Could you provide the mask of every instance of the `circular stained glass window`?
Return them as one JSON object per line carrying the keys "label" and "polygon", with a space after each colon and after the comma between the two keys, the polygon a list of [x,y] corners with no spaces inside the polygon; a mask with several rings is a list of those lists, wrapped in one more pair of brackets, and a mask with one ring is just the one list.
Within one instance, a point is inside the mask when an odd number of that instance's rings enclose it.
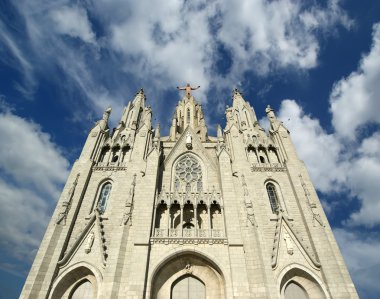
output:
{"label": "circular stained glass window", "polygon": [[[197,159],[190,155],[185,155],[177,164],[175,169],[176,173],[176,178],[183,182],[184,184],[182,185],[189,187],[194,182],[196,182],[198,186],[201,186],[202,176],[202,172],[201,167]],[[177,188],[177,183],[176,186]]]}

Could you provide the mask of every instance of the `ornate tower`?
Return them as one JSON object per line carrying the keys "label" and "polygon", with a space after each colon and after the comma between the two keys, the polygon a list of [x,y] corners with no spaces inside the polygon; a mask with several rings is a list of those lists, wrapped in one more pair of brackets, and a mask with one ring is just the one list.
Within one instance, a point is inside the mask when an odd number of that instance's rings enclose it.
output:
{"label": "ornate tower", "polygon": [[118,126],[111,132],[108,127],[110,107],[91,130],[79,159],[75,162],[38,252],[20,298],[187,298],[212,299],[249,298],[298,299],[358,298],[354,287],[319,200],[303,162],[298,159],[288,131],[275,115],[269,105],[266,111],[270,124],[269,134],[260,126],[253,109],[238,90],[233,91],[232,106],[226,109],[227,124],[224,130],[218,125],[216,137],[208,136],[202,108],[190,93],[195,89],[187,85],[185,94],[175,109],[169,136],[161,136],[159,126],[154,129],[151,123],[152,111],[146,104],[145,94],[141,89],[124,110]]}

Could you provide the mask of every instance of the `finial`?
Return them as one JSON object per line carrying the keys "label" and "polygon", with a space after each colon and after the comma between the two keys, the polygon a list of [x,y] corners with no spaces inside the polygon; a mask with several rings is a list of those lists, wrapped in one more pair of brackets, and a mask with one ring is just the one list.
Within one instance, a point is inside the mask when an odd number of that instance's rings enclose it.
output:
{"label": "finial", "polygon": [[266,110],[265,108],[265,112],[268,114],[271,110],[272,111],[274,110],[269,106],[271,105],[267,105]]}
{"label": "finial", "polygon": [[217,128],[217,136],[218,138],[222,138],[223,136],[221,127],[218,123]]}
{"label": "finial", "polygon": [[160,125],[158,122],[155,132],[155,138],[160,138]]}
{"label": "finial", "polygon": [[109,108],[106,108],[103,114],[103,120],[105,120],[107,122],[109,118],[110,114],[112,110],[111,106],[107,107]]}
{"label": "finial", "polygon": [[266,113],[268,118],[270,121],[271,122],[276,122],[277,119],[276,118],[274,111],[270,106],[271,105],[267,105],[267,108],[265,110]]}
{"label": "finial", "polygon": [[233,92],[235,96],[237,93],[238,95],[242,95],[242,93],[238,88],[234,88]]}

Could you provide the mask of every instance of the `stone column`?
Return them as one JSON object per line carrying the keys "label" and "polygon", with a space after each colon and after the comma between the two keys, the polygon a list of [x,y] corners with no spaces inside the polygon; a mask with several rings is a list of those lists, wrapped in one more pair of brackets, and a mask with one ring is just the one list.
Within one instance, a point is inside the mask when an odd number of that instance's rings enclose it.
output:
{"label": "stone column", "polygon": [[198,227],[197,214],[197,203],[195,203],[194,208],[194,225],[195,229],[194,233],[195,235],[193,236],[198,237],[197,230],[198,232],[198,228],[197,225]]}
{"label": "stone column", "polygon": [[156,226],[156,217],[158,206],[156,203],[153,213],[154,213],[153,216],[153,237],[155,237],[156,233],[155,235],[156,230],[155,232]]}
{"label": "stone column", "polygon": [[168,237],[170,237],[171,221],[171,205],[172,204],[168,205],[168,225],[167,223],[168,231]]}
{"label": "stone column", "polygon": [[208,204],[207,207],[209,224],[209,228],[208,233],[209,237],[212,237],[212,232],[211,217],[211,211],[210,204]]}
{"label": "stone column", "polygon": [[184,206],[182,203],[180,206],[180,223],[181,235],[179,236],[183,237],[183,210]]}
{"label": "stone column", "polygon": [[226,237],[227,236],[226,231],[225,223],[224,214],[224,206],[220,206],[221,212],[221,217],[222,227],[223,233],[223,237]]}

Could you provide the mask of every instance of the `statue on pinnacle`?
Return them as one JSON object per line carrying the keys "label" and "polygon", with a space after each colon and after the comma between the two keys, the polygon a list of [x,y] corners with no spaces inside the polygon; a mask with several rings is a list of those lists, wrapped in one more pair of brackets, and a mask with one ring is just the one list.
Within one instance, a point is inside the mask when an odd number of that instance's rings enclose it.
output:
{"label": "statue on pinnacle", "polygon": [[198,89],[201,87],[199,86],[195,87],[191,87],[189,83],[187,83],[185,87],[178,87],[177,85],[177,89],[180,90],[185,90],[185,94],[187,98],[190,98],[191,96],[191,91],[194,90]]}

